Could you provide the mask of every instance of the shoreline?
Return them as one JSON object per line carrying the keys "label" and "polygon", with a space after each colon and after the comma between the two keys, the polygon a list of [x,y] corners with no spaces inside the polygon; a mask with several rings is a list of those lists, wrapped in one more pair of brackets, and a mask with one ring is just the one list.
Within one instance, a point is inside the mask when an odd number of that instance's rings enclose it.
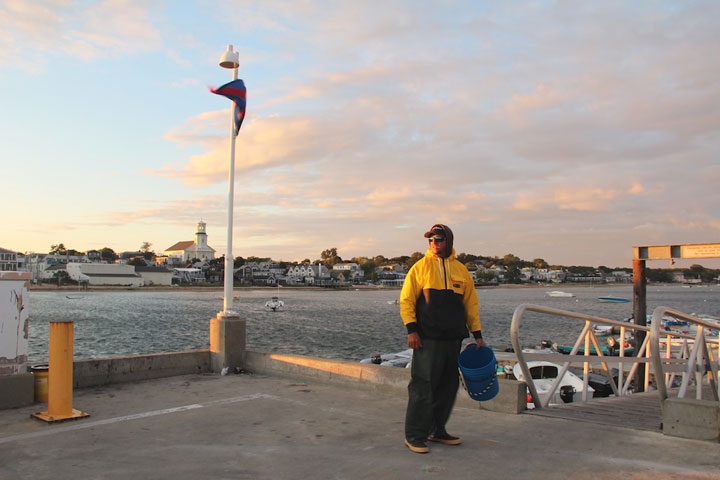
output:
{"label": "shoreline", "polygon": [[[73,285],[54,286],[44,285],[39,286],[31,284],[27,290],[31,292],[66,292],[79,294],[84,293],[113,291],[122,292],[162,292],[185,291],[224,291],[224,285],[200,286],[145,286],[139,287],[117,286],[94,286],[83,290]],[[605,284],[516,284],[486,285],[476,286],[477,290],[490,289],[545,289],[552,290],[596,287],[601,288],[623,286],[633,287],[631,283],[607,283]],[[376,291],[387,290],[401,290],[401,286],[383,287],[360,285],[354,285],[346,288],[331,288],[308,286],[284,286],[280,289],[295,290],[313,290],[322,291],[335,290],[339,291],[356,290]],[[278,286],[256,286],[235,286],[232,291],[255,290],[277,290]],[[671,286],[675,284],[661,283],[651,285],[660,286]]]}

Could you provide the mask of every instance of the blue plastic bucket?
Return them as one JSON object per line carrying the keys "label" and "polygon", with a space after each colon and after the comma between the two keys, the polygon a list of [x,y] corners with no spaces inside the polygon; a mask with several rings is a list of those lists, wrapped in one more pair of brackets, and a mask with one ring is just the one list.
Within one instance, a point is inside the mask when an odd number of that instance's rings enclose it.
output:
{"label": "blue plastic bucket", "polygon": [[499,386],[497,378],[497,362],[494,353],[491,348],[486,346],[478,347],[471,345],[460,353],[458,360],[458,364],[462,383],[471,398],[478,401],[486,401],[495,397],[499,391]]}

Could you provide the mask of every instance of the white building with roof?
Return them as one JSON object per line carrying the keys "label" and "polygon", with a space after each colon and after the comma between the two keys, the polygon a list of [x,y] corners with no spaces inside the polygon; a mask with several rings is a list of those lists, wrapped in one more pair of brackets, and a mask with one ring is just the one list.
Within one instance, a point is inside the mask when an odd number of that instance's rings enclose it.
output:
{"label": "white building with roof", "polygon": [[288,283],[297,284],[316,285],[328,280],[331,278],[329,270],[323,265],[296,265],[288,269],[287,273]]}
{"label": "white building with roof", "polygon": [[17,271],[18,269],[17,253],[13,251],[4,248],[0,248],[0,271]]}
{"label": "white building with roof", "polygon": [[200,221],[197,225],[197,229],[194,240],[177,242],[163,252],[168,258],[168,263],[181,264],[185,264],[195,258],[205,261],[215,259],[215,250],[207,244],[206,222]]}
{"label": "white building with roof", "polygon": [[143,278],[135,271],[135,267],[131,265],[113,264],[85,263],[71,263],[67,265],[67,273],[71,279],[80,283],[85,283],[90,286],[132,286],[134,287],[143,286],[144,282]]}
{"label": "white building with roof", "polygon": [[172,284],[172,271],[162,266],[135,266],[135,272],[142,277],[144,286],[148,286],[153,285],[168,286]]}

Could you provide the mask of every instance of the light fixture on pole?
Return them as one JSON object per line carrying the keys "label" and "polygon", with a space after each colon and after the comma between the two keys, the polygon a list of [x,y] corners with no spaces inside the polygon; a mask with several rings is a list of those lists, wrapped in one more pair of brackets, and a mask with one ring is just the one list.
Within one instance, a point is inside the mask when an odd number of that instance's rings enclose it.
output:
{"label": "light fixture on pole", "polygon": [[[232,250],[233,226],[234,177],[235,163],[235,144],[237,133],[236,134],[234,115],[233,109],[231,109],[231,127],[230,158],[228,188],[228,206],[227,229],[227,248],[225,258],[224,292],[223,307],[222,315],[234,314],[231,310],[233,295],[233,264],[234,262]],[[239,53],[234,51],[232,45],[228,45],[226,50],[222,55],[219,61],[219,65],[224,68],[232,69],[232,79],[236,81],[238,77],[239,57]]]}

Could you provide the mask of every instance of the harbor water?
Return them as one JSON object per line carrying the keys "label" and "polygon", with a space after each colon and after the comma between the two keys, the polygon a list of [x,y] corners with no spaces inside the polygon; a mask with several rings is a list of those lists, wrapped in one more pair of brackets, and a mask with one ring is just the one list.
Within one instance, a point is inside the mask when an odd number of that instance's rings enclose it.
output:
{"label": "harbor water", "polygon": [[[29,295],[29,364],[47,362],[49,322],[68,318],[74,322],[74,359],[83,359],[182,351],[209,348],[209,322],[222,308],[222,290],[192,291],[179,289],[175,291],[31,291]],[[236,289],[233,309],[247,320],[247,345],[250,350],[315,356],[332,359],[359,360],[375,354],[399,351],[406,348],[406,331],[399,316],[398,289],[360,289],[341,290],[284,288],[277,289]],[[531,288],[483,288],[477,290],[484,338],[493,349],[502,350],[510,346],[510,328],[513,312],[520,304],[535,304],[617,320],[628,318],[632,313],[632,303],[603,303],[597,299],[605,295],[632,299],[632,286],[572,287],[563,285]],[[720,316],[720,286],[692,287],[648,285],[647,290],[647,311],[650,315],[656,306],[668,306],[683,312]],[[536,345],[545,340],[561,343],[573,343],[583,326],[579,321],[527,313],[521,332],[522,345]],[[267,311],[264,304],[270,297],[278,294],[285,304],[283,311]],[[545,292],[560,289],[576,295],[568,298],[546,297]]]}

